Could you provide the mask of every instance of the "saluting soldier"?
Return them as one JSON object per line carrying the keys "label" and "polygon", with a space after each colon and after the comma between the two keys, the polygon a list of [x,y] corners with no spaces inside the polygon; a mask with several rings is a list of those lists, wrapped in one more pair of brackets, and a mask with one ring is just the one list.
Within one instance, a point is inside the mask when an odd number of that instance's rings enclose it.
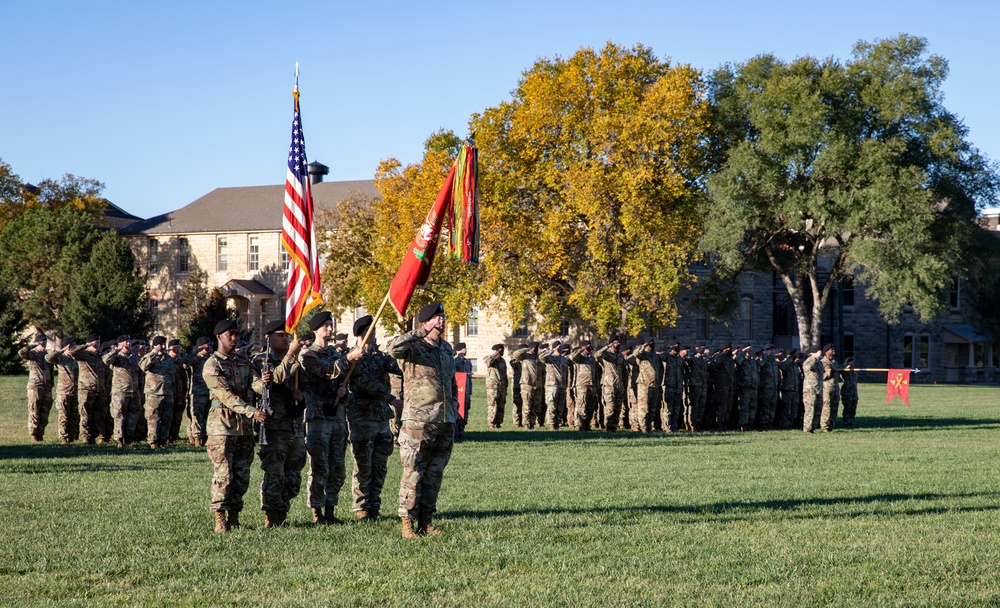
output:
{"label": "saluting soldier", "polygon": [[566,391],[571,363],[565,356],[570,350],[569,345],[558,343],[553,348],[542,351],[539,355],[539,359],[545,366],[545,398],[546,412],[544,422],[551,430],[556,430],[561,426],[564,415],[563,410],[566,403]]}
{"label": "saluting soldier", "polygon": [[21,349],[17,352],[28,368],[29,374],[27,386],[28,408],[29,412],[28,427],[30,437],[32,442],[39,442],[43,440],[52,404],[52,388],[53,384],[52,365],[46,358],[46,352],[47,338],[44,333],[38,332],[34,337],[33,343]]}
{"label": "saluting soldier", "polygon": [[834,430],[840,401],[840,373],[839,366],[835,359],[835,350],[833,344],[827,344],[823,349],[823,355],[821,362],[823,369],[822,398],[822,408],[820,426],[824,432],[830,432]]}
{"label": "saluting soldier", "polygon": [[58,382],[55,402],[59,415],[59,432],[61,443],[66,444],[76,440],[79,436],[80,418],[77,399],[77,384],[79,369],[78,363],[69,355],[76,342],[74,338],[63,338],[61,350],[54,350],[46,355],[46,359],[58,372]]}
{"label": "saluting soldier", "polygon": [[166,337],[156,336],[152,342],[152,350],[140,359],[139,367],[145,374],[145,410],[147,425],[147,442],[152,449],[165,447],[168,442],[173,409],[174,360],[166,352]]}
{"label": "saluting soldier", "polygon": [[334,341],[332,314],[328,311],[321,311],[310,318],[310,327],[316,339],[310,347],[302,352],[303,375],[302,380],[306,401],[305,420],[306,444],[309,466],[308,489],[307,498],[316,524],[339,524],[343,522],[334,515],[340,492],[346,479],[345,460],[348,439],[344,397],[347,391],[341,384],[351,362],[360,358],[361,351],[350,352],[345,358],[338,346],[339,340]]}
{"label": "saluting soldier", "polygon": [[[511,388],[512,408],[513,422],[515,427],[523,427],[525,422],[522,416],[523,405],[521,389],[522,367],[521,361],[511,357],[509,365],[511,375],[510,382]],[[517,348],[515,351],[521,349]]]}
{"label": "saluting soldier", "polygon": [[500,428],[504,419],[508,382],[507,365],[503,357],[505,347],[501,342],[492,346],[491,353],[484,358],[487,373],[486,377],[487,409],[488,424],[490,428]]}
{"label": "saluting soldier", "polygon": [[739,425],[741,432],[749,431],[756,413],[757,388],[754,383],[756,363],[751,352],[752,346],[751,342],[745,342],[736,357],[736,388],[738,396]]}
{"label": "saluting soldier", "polygon": [[464,440],[464,432],[470,413],[472,390],[472,363],[466,358],[467,350],[467,345],[463,342],[457,342],[454,348],[455,356],[454,365],[456,373],[461,372],[466,373],[464,397],[464,404],[465,416],[460,415],[456,421],[455,440],[460,441]]}
{"label": "saluting soldier", "polygon": [[692,432],[701,431],[706,401],[707,367],[707,361],[703,355],[704,343],[700,343],[684,357],[685,382],[687,386],[687,400],[685,410],[685,425],[687,430]]}
{"label": "saluting soldier", "polygon": [[137,395],[137,387],[135,383],[136,371],[139,366],[139,358],[131,349],[131,336],[121,335],[117,339],[115,347],[103,357],[103,362],[112,370],[111,413],[114,421],[113,438],[120,449],[134,440],[135,429],[141,410]]}
{"label": "saluting soldier", "polygon": [[633,430],[640,433],[651,433],[654,425],[651,416],[652,405],[659,403],[662,399],[663,370],[665,354],[655,352],[655,339],[651,337],[636,348],[633,358],[637,366],[636,383],[636,398],[633,407]]}
{"label": "saluting soldier", "polygon": [[842,421],[845,427],[852,427],[854,423],[858,401],[858,373],[855,369],[856,362],[854,357],[849,357],[844,362],[844,369],[841,373],[842,383],[840,393],[843,406]]}
{"label": "saluting soldier", "polygon": [[795,360],[796,349],[790,349],[786,355],[779,349],[777,359],[780,379],[779,383],[780,397],[779,395],[780,410],[778,417],[778,428],[787,430],[794,428],[799,406],[801,402],[801,397],[799,393],[800,373]]}
{"label": "saluting soldier", "polygon": [[252,383],[252,390],[262,397],[267,390],[269,397],[269,410],[264,412],[267,419],[261,423],[259,455],[263,475],[261,485],[261,508],[265,514],[265,527],[270,528],[285,525],[291,501],[300,493],[301,473],[306,461],[305,441],[302,431],[302,394],[295,386],[295,376],[300,370],[298,355],[302,346],[296,339],[290,342],[282,319],[268,324],[262,330],[268,348],[254,357],[252,362],[255,372]]}
{"label": "saluting soldier", "polygon": [[[681,353],[681,345],[675,338],[669,345],[669,349],[664,360],[664,375],[663,380],[664,394],[659,423],[663,432],[670,433],[678,431],[683,415],[683,392],[684,388],[683,375],[684,359]],[[654,428],[657,424],[657,420],[653,419]]]}
{"label": "saluting soldier", "polygon": [[[521,406],[514,405],[521,410],[515,412],[515,426],[525,425],[530,429],[534,428],[537,416],[540,409],[539,403],[543,402],[544,385],[538,384],[544,380],[540,371],[543,366],[538,360],[539,342],[530,342],[527,347],[516,350],[511,353],[512,364],[518,361],[521,371],[520,382],[521,392]],[[523,424],[516,424],[519,420]]]}
{"label": "saluting soldier", "polygon": [[569,358],[574,365],[574,402],[577,428],[581,431],[591,431],[591,422],[598,405],[597,383],[598,363],[592,353],[592,344],[590,340],[585,340],[580,343],[580,346],[572,351]]}
{"label": "saluting soldier", "polygon": [[266,423],[267,415],[253,406],[251,394],[254,372],[250,360],[237,353],[239,336],[237,320],[219,321],[214,330],[218,344],[218,351],[209,356],[203,367],[203,378],[209,390],[211,402],[207,423],[207,451],[213,466],[210,508],[215,518],[214,532],[223,533],[240,526],[239,515],[244,505],[243,498],[249,486],[254,443],[252,421]]}
{"label": "saluting soldier", "polygon": [[172,339],[167,342],[167,353],[174,363],[174,370],[173,393],[172,399],[173,405],[171,417],[170,431],[168,441],[173,444],[178,440],[184,414],[188,408],[188,398],[190,387],[189,377],[181,351],[180,340]]}
{"label": "saluting soldier", "polygon": [[717,430],[721,432],[727,431],[733,402],[733,393],[735,377],[735,363],[732,356],[732,345],[728,345],[710,359],[709,364],[709,373],[711,389],[711,400],[707,409],[715,414],[712,416],[705,415],[707,420],[714,418]]}
{"label": "saluting soldier", "polygon": [[803,422],[803,431],[807,433],[813,433],[815,429],[819,428],[820,411],[822,407],[823,374],[825,369],[820,361],[822,355],[822,349],[809,354],[802,364],[803,380],[802,396],[804,409]]}
{"label": "saluting soldier", "polygon": [[184,364],[191,380],[190,397],[190,408],[189,412],[190,424],[188,432],[190,444],[198,447],[204,446],[207,435],[206,430],[207,416],[209,408],[209,392],[202,375],[203,368],[205,363],[212,352],[212,345],[210,337],[203,336],[198,338],[195,345],[195,351],[186,358]]}
{"label": "saluting soldier", "polygon": [[615,432],[619,425],[625,393],[625,357],[620,353],[621,339],[619,335],[615,334],[610,336],[608,344],[597,351],[594,356],[601,362],[601,394],[604,416],[604,427],[607,432]]}
{"label": "saluting soldier", "polygon": [[349,439],[354,460],[352,480],[353,510],[357,519],[361,521],[375,521],[380,517],[381,495],[387,471],[387,462],[393,451],[394,439],[389,427],[389,419],[394,416],[393,405],[401,406],[402,402],[391,393],[388,380],[390,374],[402,377],[402,373],[395,359],[380,351],[373,331],[365,343],[364,336],[373,322],[372,315],[365,315],[355,322],[353,332],[356,338],[355,350],[360,351],[361,355],[349,380],[349,396],[346,407]]}
{"label": "saluting soldier", "polygon": [[99,409],[99,400],[103,391],[104,364],[99,353],[100,339],[99,334],[89,334],[86,339],[86,343],[75,346],[70,352],[72,357],[79,363],[78,384],[78,401],[80,416],[80,438],[85,445],[92,445],[99,436],[103,425],[103,416]]}
{"label": "saluting soldier", "polygon": [[407,539],[426,534],[437,535],[442,533],[432,523],[445,468],[450,458],[453,445],[453,427],[457,414],[456,386],[451,345],[441,337],[447,320],[441,303],[434,303],[421,309],[416,316],[418,327],[414,330],[404,334],[393,344],[390,354],[403,362],[404,386],[404,400],[402,424],[399,440],[402,469],[399,496],[399,514],[402,520],[402,536]]}
{"label": "saluting soldier", "polygon": [[780,375],[777,364],[772,355],[774,348],[774,344],[767,344],[764,348],[758,361],[759,378],[757,427],[762,430],[768,430],[773,429],[778,399],[778,390],[780,379]]}

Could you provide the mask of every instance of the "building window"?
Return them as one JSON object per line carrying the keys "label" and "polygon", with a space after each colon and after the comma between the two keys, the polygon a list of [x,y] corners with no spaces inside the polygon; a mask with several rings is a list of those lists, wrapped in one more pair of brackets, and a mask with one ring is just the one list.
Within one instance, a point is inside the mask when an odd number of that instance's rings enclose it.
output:
{"label": "building window", "polygon": [[929,367],[929,349],[930,335],[921,335],[919,339],[919,348],[917,352],[917,359],[914,366],[921,369],[925,369]]}
{"label": "building window", "polygon": [[479,313],[478,308],[474,308],[469,314],[466,326],[466,336],[478,336],[478,327]]}
{"label": "building window", "polygon": [[960,308],[960,286],[959,279],[956,277],[953,281],[950,289],[949,300],[949,304],[951,308],[956,310]]}
{"label": "building window", "polygon": [[287,298],[284,296],[280,296],[278,302],[279,306],[280,319],[286,319],[287,312],[286,307]]}
{"label": "building window", "polygon": [[466,360],[470,363],[471,367],[471,373],[473,373],[474,374],[478,372],[478,361],[473,358],[469,358]]}
{"label": "building window", "polygon": [[249,237],[248,260],[248,270],[254,271],[259,269],[259,237],[255,236]]}
{"label": "building window", "polygon": [[855,336],[851,333],[844,333],[842,337],[843,345],[843,353],[841,353],[844,359],[850,358],[855,356]]}
{"label": "building window", "polygon": [[707,314],[704,312],[700,311],[696,313],[695,326],[696,339],[705,340],[709,339],[709,324]]}
{"label": "building window", "polygon": [[150,298],[149,303],[149,309],[154,329],[158,331],[159,329],[159,304],[157,299]]}
{"label": "building window", "polygon": [[841,297],[841,302],[844,307],[851,307],[855,306],[855,289],[853,276],[842,278],[840,283]]}
{"label": "building window", "polygon": [[182,237],[178,239],[178,273],[189,273],[190,250],[189,243],[187,238]]}
{"label": "building window", "polygon": [[159,268],[159,252],[158,241],[155,239],[149,239],[148,246],[149,255],[148,262],[148,268],[149,274],[154,274],[158,272]]}
{"label": "building window", "polygon": [[739,328],[741,335],[744,339],[753,339],[753,317],[754,313],[753,298],[744,296],[740,301],[739,320]]}
{"label": "building window", "polygon": [[905,366],[912,367],[914,359],[914,336],[911,334],[905,334],[903,340],[903,350],[902,365]]}
{"label": "building window", "polygon": [[570,328],[570,322],[565,319],[561,321],[559,329],[559,336],[569,336]]}
{"label": "building window", "polygon": [[528,330],[527,323],[526,319],[522,319],[519,323],[515,328],[513,333],[513,337],[522,338],[528,336]]}
{"label": "building window", "polygon": [[217,272],[223,272],[228,270],[228,238],[225,236],[219,236],[217,239]]}
{"label": "building window", "polygon": [[279,246],[281,253],[282,267],[283,271],[288,271],[290,267],[290,256],[288,250],[283,246]]}

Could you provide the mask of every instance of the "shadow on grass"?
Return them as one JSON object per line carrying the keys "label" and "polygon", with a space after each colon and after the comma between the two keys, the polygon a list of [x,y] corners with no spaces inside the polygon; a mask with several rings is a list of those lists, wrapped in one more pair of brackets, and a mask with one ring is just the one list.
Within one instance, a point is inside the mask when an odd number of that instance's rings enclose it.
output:
{"label": "shadow on grass", "polygon": [[[981,498],[996,502],[997,492],[937,494],[930,493],[914,494],[878,494],[867,496],[849,497],[771,500],[767,501],[727,501],[698,505],[643,505],[627,507],[556,507],[533,509],[491,510],[466,510],[442,512],[437,515],[443,519],[474,519],[523,516],[528,515],[592,515],[612,517],[630,517],[653,514],[689,515],[692,522],[758,520],[762,512],[788,513],[786,519],[847,518],[878,514],[872,509],[857,509],[849,511],[827,510],[821,512],[799,511],[811,507],[841,507],[855,505],[888,506],[910,501],[930,502],[971,498]],[[916,506],[886,513],[896,515],[911,515],[935,513],[1000,510],[1000,505],[992,504],[983,507],[961,506]]]}
{"label": "shadow on grass", "polygon": [[[740,433],[731,432],[723,433],[710,432],[698,433],[659,433],[641,434],[626,430],[610,433],[599,430],[584,432],[571,428],[557,431],[547,430],[511,430],[473,431],[466,430],[464,442],[471,443],[485,443],[496,442],[503,443],[526,442],[538,443],[549,442],[598,441],[619,442],[646,441],[651,439],[674,440],[684,437],[691,438],[704,438],[711,437],[719,444],[730,443],[723,439],[739,437]],[[698,444],[705,444],[704,439]]]}
{"label": "shadow on grass", "polygon": [[958,427],[971,430],[980,429],[995,429],[1000,423],[1000,419],[914,416],[912,417],[899,417],[867,418],[860,420],[853,428],[847,429],[839,425],[838,429],[851,430],[937,430]]}
{"label": "shadow on grass", "polygon": [[0,462],[7,460],[34,459],[63,459],[87,457],[119,457],[148,457],[197,452],[204,453],[206,448],[198,448],[185,444],[179,444],[160,450],[152,450],[144,444],[134,444],[121,450],[111,443],[90,445],[75,442],[67,445],[52,443],[43,443],[0,446]]}

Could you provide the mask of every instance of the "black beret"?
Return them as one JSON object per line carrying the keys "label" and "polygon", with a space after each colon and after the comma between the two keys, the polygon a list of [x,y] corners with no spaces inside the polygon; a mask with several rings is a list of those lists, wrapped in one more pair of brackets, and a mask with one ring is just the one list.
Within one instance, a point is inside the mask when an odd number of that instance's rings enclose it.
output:
{"label": "black beret", "polygon": [[547,343],[542,343],[538,346],[542,349],[547,349],[549,348],[549,344]]}
{"label": "black beret", "polygon": [[332,322],[332,314],[328,311],[319,311],[309,320],[309,326],[312,331],[316,331],[321,327],[328,322]]}
{"label": "black beret", "polygon": [[116,343],[126,342],[130,342],[131,341],[131,337],[127,334],[122,334],[116,339]]}
{"label": "black beret", "polygon": [[679,341],[676,339],[671,340],[671,341],[668,346],[672,348],[675,347],[679,347],[680,345]]}
{"label": "black beret", "polygon": [[554,340],[551,345],[553,349],[557,348],[558,347],[562,344],[562,342],[558,340]]}
{"label": "black beret", "polygon": [[154,346],[160,345],[162,344],[166,344],[166,338],[163,336],[157,336],[153,339],[152,344]]}
{"label": "black beret", "polygon": [[621,336],[617,334],[612,334],[609,338],[609,343],[612,342],[620,342],[621,340]]}
{"label": "black beret", "polygon": [[348,338],[347,334],[343,333],[339,333],[334,336],[334,340],[336,341],[340,341],[345,340]]}
{"label": "black beret", "polygon": [[505,345],[501,343],[497,343],[499,344],[494,344],[491,348],[491,350],[497,350],[504,349]]}
{"label": "black beret", "polygon": [[536,341],[533,341],[528,343],[527,348],[530,349],[535,349],[539,348],[540,344],[540,343]]}
{"label": "black beret", "polygon": [[100,338],[99,334],[95,333],[91,333],[93,334],[89,334],[86,338],[86,343],[95,342],[99,342]]}
{"label": "black beret", "polygon": [[285,324],[283,320],[275,320],[265,325],[262,330],[265,337],[269,335],[278,331],[285,331]]}
{"label": "black beret", "polygon": [[353,326],[353,332],[356,338],[362,336],[371,325],[373,321],[373,317],[370,315],[366,315],[356,320]]}
{"label": "black beret", "polygon": [[695,348],[704,348],[706,345],[707,344],[703,341],[699,341],[701,342],[696,343]]}
{"label": "black beret", "polygon": [[788,355],[792,355],[798,352],[797,349],[793,348],[791,349],[789,349],[787,353]]}
{"label": "black beret", "polygon": [[421,308],[417,315],[417,322],[422,323],[427,322],[435,316],[440,314],[444,314],[443,306],[439,301],[428,305]]}
{"label": "black beret", "polygon": [[569,352],[571,349],[569,345],[570,344],[562,343],[564,344],[560,344],[558,348],[559,352],[564,353]]}
{"label": "black beret", "polygon": [[459,342],[454,345],[454,350],[457,351],[465,349],[467,349],[467,344],[463,342]]}
{"label": "black beret", "polygon": [[591,346],[592,344],[591,340],[582,340],[580,344],[581,347],[587,346]]}
{"label": "black beret", "polygon": [[854,363],[856,361],[854,357],[848,357],[844,362],[845,365],[849,365]]}
{"label": "black beret", "polygon": [[832,343],[828,343],[822,348],[822,352],[826,352],[834,349],[834,345]]}
{"label": "black beret", "polygon": [[203,346],[211,344],[211,339],[205,336],[202,336],[197,339],[195,346],[199,348]]}
{"label": "black beret", "polygon": [[231,330],[238,328],[238,324],[237,320],[233,319],[226,319],[218,322],[214,329],[214,334],[219,335],[223,334]]}
{"label": "black beret", "polygon": [[766,350],[771,350],[775,348],[776,347],[772,344],[767,344],[763,347],[765,351]]}
{"label": "black beret", "polygon": [[751,341],[746,341],[742,343],[742,347],[745,348],[753,346]]}
{"label": "black beret", "polygon": [[47,340],[47,336],[43,333],[39,332],[38,334],[37,332],[34,338],[34,341],[38,341]]}
{"label": "black beret", "polygon": [[168,347],[179,346],[180,346],[180,341],[177,339],[171,339],[167,344]]}
{"label": "black beret", "polygon": [[77,342],[76,338],[72,337],[64,337],[61,343],[62,346],[73,345],[75,345]]}
{"label": "black beret", "polygon": [[110,350],[113,346],[113,344],[110,340],[101,344],[99,348],[100,351],[106,351]]}

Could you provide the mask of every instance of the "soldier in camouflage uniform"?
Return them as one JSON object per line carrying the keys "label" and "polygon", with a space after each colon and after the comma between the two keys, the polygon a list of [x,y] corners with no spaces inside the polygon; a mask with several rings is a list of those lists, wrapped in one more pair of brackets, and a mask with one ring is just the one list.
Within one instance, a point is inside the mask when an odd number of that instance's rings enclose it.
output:
{"label": "soldier in camouflage uniform", "polygon": [[564,417],[563,409],[566,404],[566,391],[571,363],[565,356],[570,350],[568,345],[557,343],[556,347],[542,351],[539,355],[539,359],[545,366],[545,399],[546,411],[544,422],[551,430],[557,430],[560,426]]}
{"label": "soldier in camouflage uniform", "polygon": [[751,352],[752,344],[746,341],[736,357],[736,389],[738,397],[739,424],[741,432],[749,430],[756,413],[757,388],[755,383],[757,364]]}
{"label": "soldier in camouflage uniform", "polygon": [[[660,430],[667,433],[677,432],[681,423],[683,412],[683,379],[684,357],[681,353],[681,348],[678,340],[673,340],[669,345],[669,350],[664,359],[664,365],[663,386],[664,392],[659,421]],[[657,427],[657,419],[652,419],[653,425]]]}
{"label": "soldier in camouflage uniform", "polygon": [[841,372],[842,386],[841,384],[840,394],[843,407],[842,416],[842,422],[846,428],[854,425],[858,400],[858,374],[854,357],[849,357],[844,362],[844,368]]}
{"label": "soldier in camouflage uniform", "polygon": [[353,328],[354,334],[357,339],[356,349],[362,353],[349,380],[349,396],[346,407],[349,439],[354,460],[352,480],[353,510],[359,521],[374,521],[380,517],[381,495],[387,471],[387,462],[393,451],[394,440],[387,421],[394,416],[393,406],[401,406],[402,402],[391,393],[388,380],[390,374],[402,377],[402,373],[395,359],[380,351],[375,341],[374,331],[364,343],[364,336],[374,320],[370,315],[365,315],[356,321]]}
{"label": "soldier in camouflage uniform", "polygon": [[621,423],[623,428],[628,429],[635,429],[636,423],[635,419],[638,395],[638,377],[639,369],[635,354],[636,345],[629,344],[621,350],[625,361],[624,376],[625,394],[621,416]]}
{"label": "soldier in camouflage uniform", "polygon": [[594,355],[601,365],[601,399],[603,407],[605,431],[610,432],[615,432],[619,426],[622,410],[622,405],[625,395],[625,370],[626,366],[625,357],[620,353],[621,339],[619,335],[611,335],[608,344],[598,350]]}
{"label": "soldier in camouflage uniform", "polygon": [[99,354],[100,338],[97,334],[92,334],[86,337],[86,343],[74,347],[71,351],[71,355],[78,363],[78,403],[80,415],[80,438],[84,444],[91,445],[100,434],[103,423],[103,416],[99,417],[100,413],[98,403],[103,391],[104,364]]}
{"label": "soldier in camouflage uniform", "polygon": [[786,430],[794,428],[802,395],[799,394],[800,372],[795,360],[795,349],[790,349],[786,356],[779,350],[777,360],[780,378],[779,382],[780,396],[780,410],[778,418],[778,428]]}
{"label": "soldier in camouflage uniform", "polygon": [[[301,473],[306,461],[304,430],[302,419],[302,394],[295,386],[295,377],[301,368],[298,357],[302,345],[297,341],[289,342],[283,320],[271,322],[262,329],[267,349],[252,360],[255,372],[252,382],[252,390],[262,397],[267,390],[269,408],[265,411],[266,421],[262,423],[260,433],[259,457],[263,473],[261,485],[261,508],[265,513],[265,528],[284,526],[291,501],[300,493]],[[258,409],[263,409],[263,399],[258,399]]]}
{"label": "soldier in camouflage uniform", "polygon": [[420,535],[441,533],[432,523],[445,468],[450,458],[453,445],[453,428],[457,413],[456,386],[453,365],[453,354],[450,345],[442,339],[446,318],[442,305],[438,303],[421,308],[416,317],[418,328],[403,335],[393,344],[390,354],[403,362],[404,388],[403,424],[399,439],[402,470],[399,494],[399,514],[402,519],[402,536],[409,539]]}
{"label": "soldier in camouflage uniform", "polygon": [[[513,421],[515,427],[524,427],[524,421],[522,418],[522,410],[523,406],[521,389],[522,367],[521,361],[511,358],[509,362],[509,366],[511,375],[510,381],[511,389],[512,411]],[[520,347],[514,349],[519,351]]]}
{"label": "soldier in camouflage uniform", "polygon": [[203,366],[203,378],[209,390],[211,402],[207,423],[207,451],[213,466],[210,508],[215,517],[215,532],[222,533],[240,525],[239,514],[243,507],[243,497],[249,486],[254,443],[252,421],[265,423],[268,415],[252,406],[251,390],[254,374],[251,362],[237,353],[239,334],[236,320],[222,320],[215,326],[215,333],[219,347],[217,352],[210,356]]}
{"label": "soldier in camouflage uniform", "polygon": [[465,428],[470,414],[470,410],[472,399],[472,363],[466,358],[467,348],[465,343],[460,342],[455,345],[454,351],[455,355],[454,366],[456,373],[462,372],[466,373],[465,386],[465,391],[464,416],[460,415],[456,421],[455,436],[455,441],[463,441]]}
{"label": "soldier in camouflage uniform", "polygon": [[52,389],[53,383],[52,366],[46,357],[47,337],[42,333],[37,333],[32,344],[21,349],[17,352],[28,368],[29,374],[27,389],[29,417],[28,424],[29,434],[32,442],[42,442],[52,405]]}
{"label": "soldier in camouflage uniform", "polygon": [[822,407],[823,367],[820,361],[823,352],[819,350],[808,355],[802,364],[803,379],[802,394],[804,411],[803,420],[803,431],[807,433],[813,433],[815,429],[819,428],[820,411]]}
{"label": "soldier in camouflage uniform", "polygon": [[714,418],[717,430],[721,432],[727,431],[733,402],[733,394],[735,379],[735,362],[732,355],[732,345],[728,345],[709,360],[709,376],[711,388],[711,401],[708,409],[714,412]]}
{"label": "soldier in camouflage uniform", "polygon": [[185,358],[184,365],[191,380],[189,417],[190,423],[188,431],[189,443],[197,447],[204,447],[207,436],[206,431],[207,414],[209,407],[209,393],[202,376],[203,366],[212,352],[211,340],[207,337],[201,336],[196,342],[195,351]]}
{"label": "soldier in camouflage uniform", "polygon": [[[394,401],[390,404],[394,414],[392,419],[390,419],[390,430],[393,436],[394,444],[398,444],[398,440],[399,430],[401,426],[403,385],[403,377],[390,374],[389,379],[389,386],[390,392],[394,397]],[[397,337],[388,339],[387,348],[391,348],[392,344]]]}
{"label": "soldier in camouflage uniform", "polygon": [[703,355],[704,343],[699,343],[684,359],[685,363],[684,368],[686,389],[685,426],[687,430],[693,432],[701,430],[707,396],[706,389],[708,374],[707,360]]}
{"label": "soldier in camouflage uniform", "polygon": [[597,382],[598,368],[599,364],[592,353],[592,344],[590,340],[584,340],[579,347],[571,352],[569,359],[574,365],[573,369],[574,385],[574,402],[577,428],[581,431],[590,431],[592,420],[598,405]]}
{"label": "soldier in camouflage uniform", "polygon": [[487,372],[486,381],[488,420],[489,428],[500,428],[504,417],[508,382],[507,365],[503,358],[504,352],[504,345],[499,343],[492,346],[491,354],[484,357]]}
{"label": "soldier in camouflage uniform", "polygon": [[638,371],[635,375],[636,385],[636,397],[632,410],[632,430],[641,433],[650,433],[653,429],[653,422],[651,416],[651,405],[659,403],[662,399],[663,365],[665,354],[655,352],[655,338],[650,338],[637,347],[632,358]]}
{"label": "soldier in camouflage uniform", "polygon": [[345,461],[348,438],[344,399],[346,388],[341,384],[350,364],[348,359],[357,360],[361,355],[360,351],[348,353],[348,358],[341,354],[333,340],[332,314],[322,310],[310,319],[310,326],[315,336],[314,343],[302,353],[303,376],[300,384],[304,389],[306,401],[305,424],[309,468],[308,487],[308,500],[315,524],[338,524],[343,522],[335,516],[335,508],[339,501],[339,493],[346,479]]}
{"label": "soldier in camouflage uniform", "polygon": [[187,371],[184,365],[185,361],[181,354],[180,340],[172,339],[167,344],[167,354],[174,361],[173,405],[168,443],[174,443],[178,440],[184,414],[188,408],[188,397],[190,389],[190,382]]}
{"label": "soldier in camouflage uniform", "polygon": [[131,338],[127,334],[118,337],[116,346],[102,358],[112,372],[111,413],[114,421],[113,438],[120,449],[134,440],[135,429],[141,411],[135,381],[136,374],[139,364],[139,357],[131,351]]}
{"label": "soldier in camouflage uniform", "polygon": [[55,401],[59,416],[59,432],[61,443],[67,444],[77,439],[79,435],[79,411],[77,401],[77,395],[78,363],[70,356],[70,352],[75,345],[75,341],[72,337],[63,340],[62,350],[54,350],[46,355],[46,359],[53,367],[58,369],[58,387]]}
{"label": "soldier in camouflage uniform", "polygon": [[[515,412],[515,421],[520,421],[522,425],[515,422],[516,426],[526,425],[530,430],[534,428],[539,410],[543,409],[538,403],[544,403],[544,385],[538,383],[544,382],[540,369],[544,366],[538,361],[539,342],[530,342],[527,347],[516,350],[511,353],[512,367],[516,361],[520,366],[521,374],[519,379],[521,399],[521,411]],[[519,407],[515,402],[515,408]]]}
{"label": "soldier in camouflage uniform", "polygon": [[173,410],[174,361],[166,352],[166,339],[162,336],[156,336],[152,342],[152,350],[140,359],[139,367],[145,374],[145,415],[147,422],[147,442],[152,449],[165,447],[168,441]]}
{"label": "soldier in camouflage uniform", "polygon": [[822,398],[822,408],[820,426],[824,432],[830,432],[834,430],[840,402],[840,371],[839,366],[835,359],[835,350],[832,344],[827,344],[823,349],[823,355],[821,362],[823,369]]}
{"label": "soldier in camouflage uniform", "polygon": [[772,355],[775,345],[769,344],[764,347],[758,360],[758,396],[757,400],[758,406],[756,426],[759,430],[769,430],[773,428],[777,409],[780,375],[777,364]]}

